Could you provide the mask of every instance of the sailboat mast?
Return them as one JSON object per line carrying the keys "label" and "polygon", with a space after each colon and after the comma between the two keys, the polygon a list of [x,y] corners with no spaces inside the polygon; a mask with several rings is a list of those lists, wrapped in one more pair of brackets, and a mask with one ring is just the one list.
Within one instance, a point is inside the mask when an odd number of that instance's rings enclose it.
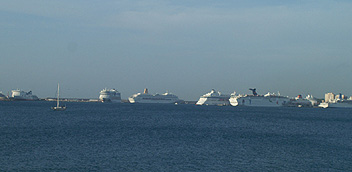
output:
{"label": "sailboat mast", "polygon": [[59,107],[59,84],[58,82],[58,87],[57,100],[57,107]]}

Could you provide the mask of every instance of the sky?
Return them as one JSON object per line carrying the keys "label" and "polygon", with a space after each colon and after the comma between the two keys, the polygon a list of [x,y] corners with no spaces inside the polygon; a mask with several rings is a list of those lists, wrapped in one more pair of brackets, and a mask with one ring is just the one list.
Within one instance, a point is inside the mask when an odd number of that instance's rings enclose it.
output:
{"label": "sky", "polygon": [[76,98],[97,98],[102,88],[115,88],[120,91],[123,99],[148,88],[150,93],[163,93],[168,91],[185,100],[195,100],[212,89],[228,94],[235,91],[242,94],[251,93],[247,88],[257,88],[257,93],[277,92],[291,97],[310,94],[318,98],[323,98],[325,93],[332,92],[352,96],[352,21],[352,2],[345,0],[224,0],[220,1],[202,0],[38,0],[0,0],[0,91],[6,94],[13,89],[32,90],[39,98],[55,97],[58,82],[60,85],[60,96]]}

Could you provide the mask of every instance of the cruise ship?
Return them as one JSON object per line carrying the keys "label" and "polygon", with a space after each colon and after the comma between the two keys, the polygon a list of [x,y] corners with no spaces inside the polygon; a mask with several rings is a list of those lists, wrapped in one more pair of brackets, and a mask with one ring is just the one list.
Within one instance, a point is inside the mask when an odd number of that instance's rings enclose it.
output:
{"label": "cruise ship", "polygon": [[0,101],[7,100],[8,99],[1,91],[0,94]]}
{"label": "cruise ship", "polygon": [[264,95],[258,95],[255,88],[249,90],[253,91],[252,92],[252,95],[236,95],[235,93],[231,94],[230,103],[233,106],[248,106],[267,107],[278,107],[286,105],[290,100],[288,97],[282,96],[279,94],[277,95],[273,93],[268,93]]}
{"label": "cruise ship", "polygon": [[106,88],[101,91],[100,92],[99,101],[104,102],[121,103],[121,93],[120,93],[115,89],[108,89]]}
{"label": "cruise ship", "polygon": [[23,100],[30,101],[39,100],[39,98],[35,95],[32,94],[32,91],[27,92],[19,90],[19,89],[15,90],[12,90],[11,92],[11,96],[8,98],[11,100]]}
{"label": "cruise ship", "polygon": [[148,89],[146,88],[143,93],[139,93],[135,94],[128,98],[129,102],[132,103],[171,103],[177,103],[181,101],[176,95],[172,94],[167,92],[163,94],[157,94],[153,95],[148,93]]}
{"label": "cruise ship", "polygon": [[[351,97],[348,99],[344,99],[342,95],[343,94],[340,94],[335,97],[333,96],[335,98],[331,98],[324,100],[326,101],[321,103],[317,106],[319,107],[326,108],[352,108],[352,97]],[[326,96],[329,94],[333,94],[331,93],[327,93]]]}
{"label": "cruise ship", "polygon": [[317,100],[311,95],[307,95],[306,98],[303,98],[302,95],[299,95],[293,99],[291,99],[289,103],[288,102],[287,106],[298,107],[312,107],[317,105]]}
{"label": "cruise ship", "polygon": [[230,96],[231,95],[225,95],[220,93],[222,92],[216,92],[213,88],[210,92],[203,95],[200,98],[197,102],[196,105],[212,105],[225,106],[230,104],[229,100]]}

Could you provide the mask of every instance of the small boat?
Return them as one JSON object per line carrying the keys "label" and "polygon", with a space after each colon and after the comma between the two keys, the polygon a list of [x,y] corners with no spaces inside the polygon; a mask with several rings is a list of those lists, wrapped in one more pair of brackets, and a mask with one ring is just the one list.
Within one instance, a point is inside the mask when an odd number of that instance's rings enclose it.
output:
{"label": "small boat", "polygon": [[57,97],[57,106],[56,107],[52,107],[53,110],[56,111],[62,111],[66,110],[66,105],[64,106],[60,106],[59,102],[60,104],[59,97],[59,85],[58,83]]}

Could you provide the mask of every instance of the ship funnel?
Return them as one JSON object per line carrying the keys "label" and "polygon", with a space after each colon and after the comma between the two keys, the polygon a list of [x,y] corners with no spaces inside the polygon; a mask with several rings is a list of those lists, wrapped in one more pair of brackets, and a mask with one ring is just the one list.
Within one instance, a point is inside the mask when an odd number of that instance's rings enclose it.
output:
{"label": "ship funnel", "polygon": [[146,87],[144,90],[144,94],[148,94],[148,89]]}
{"label": "ship funnel", "polygon": [[250,88],[249,91],[250,89],[255,97],[257,95],[256,88]]}

